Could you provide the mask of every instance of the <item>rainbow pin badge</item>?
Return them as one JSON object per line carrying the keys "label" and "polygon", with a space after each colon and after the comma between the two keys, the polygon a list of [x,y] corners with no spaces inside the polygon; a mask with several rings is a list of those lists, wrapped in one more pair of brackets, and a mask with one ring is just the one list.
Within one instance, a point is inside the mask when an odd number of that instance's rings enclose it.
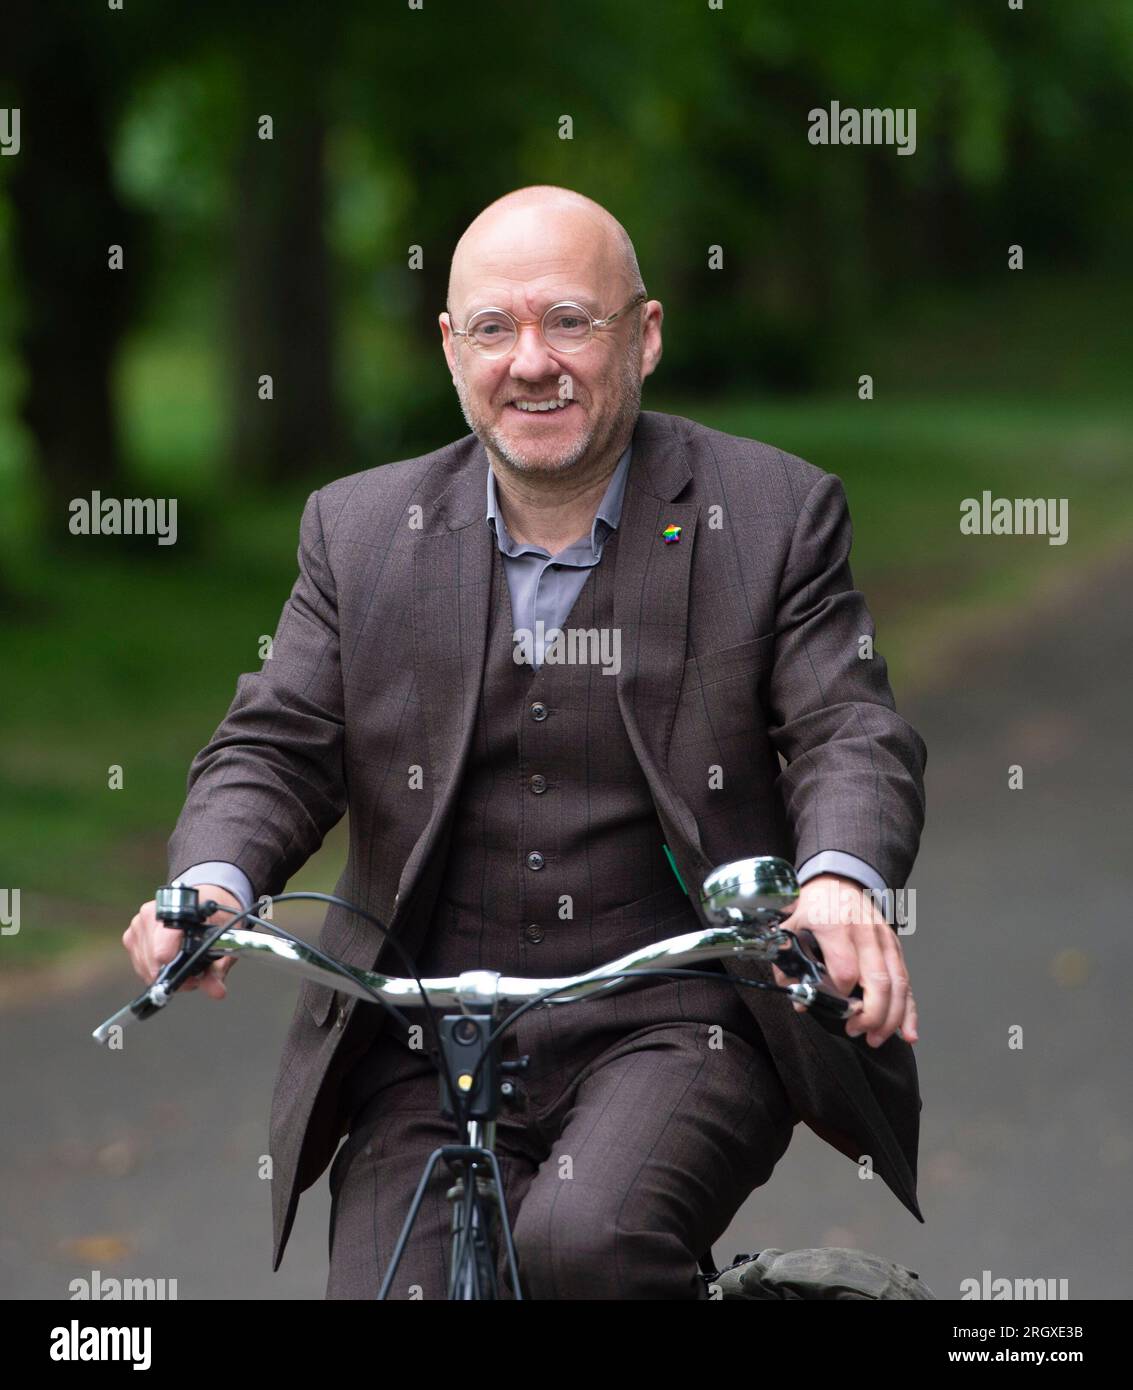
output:
{"label": "rainbow pin badge", "polygon": [[665,544],[671,544],[679,542],[682,527],[680,525],[670,524],[662,531],[661,537]]}

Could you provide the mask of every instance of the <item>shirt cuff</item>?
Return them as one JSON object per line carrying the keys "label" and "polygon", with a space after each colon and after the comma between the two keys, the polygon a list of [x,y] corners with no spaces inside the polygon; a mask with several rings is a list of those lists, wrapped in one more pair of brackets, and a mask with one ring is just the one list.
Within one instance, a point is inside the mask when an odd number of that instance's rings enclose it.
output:
{"label": "shirt cuff", "polygon": [[246,910],[252,906],[254,894],[251,882],[245,873],[237,865],[223,861],[206,861],[189,868],[172,880],[171,886],[193,887],[203,884],[212,884],[225,889],[238,899],[242,908]]}
{"label": "shirt cuff", "polygon": [[870,865],[852,854],[835,850],[826,850],[812,856],[796,871],[800,886],[810,879],[822,874],[832,874],[855,880],[870,890],[879,909],[889,922],[893,921],[893,894],[876,870]]}

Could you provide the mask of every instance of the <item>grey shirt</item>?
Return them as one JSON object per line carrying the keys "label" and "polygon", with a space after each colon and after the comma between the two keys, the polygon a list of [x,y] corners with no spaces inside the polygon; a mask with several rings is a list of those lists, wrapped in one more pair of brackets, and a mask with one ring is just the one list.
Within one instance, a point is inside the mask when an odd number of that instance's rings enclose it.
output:
{"label": "grey shirt", "polygon": [[543,546],[514,541],[499,510],[494,470],[488,469],[486,522],[492,529],[503,559],[515,627],[530,632],[535,669],[542,664],[547,637],[565,622],[591,570],[599,563],[606,539],[619,525],[632,445],[624,451],[610,479],[587,537],[580,538],[552,556]]}
{"label": "grey shirt", "polygon": [[[513,541],[499,507],[495,479],[491,465],[487,471],[486,524],[491,527],[503,560],[516,629],[527,629],[535,668],[542,664],[546,642],[564,624],[591,570],[600,562],[606,539],[619,525],[633,445],[628,446],[618,461],[594,518],[590,533],[552,556],[543,546]],[[829,849],[811,857],[797,872],[800,884],[820,874],[829,873],[847,877],[884,896],[879,906],[893,922],[891,895],[877,871],[858,857]],[[248,876],[235,864],[212,861],[191,866],[172,881],[177,885],[193,886],[206,883],[226,888],[248,909],[255,895]]]}

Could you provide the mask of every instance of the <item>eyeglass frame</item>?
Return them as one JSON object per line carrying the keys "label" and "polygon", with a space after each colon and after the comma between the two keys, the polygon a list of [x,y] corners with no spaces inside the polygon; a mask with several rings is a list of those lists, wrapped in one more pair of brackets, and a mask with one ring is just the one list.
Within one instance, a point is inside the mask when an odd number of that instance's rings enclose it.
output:
{"label": "eyeglass frame", "polygon": [[[551,352],[572,355],[582,350],[592,342],[595,331],[607,328],[629,310],[637,305],[648,301],[648,293],[642,290],[618,310],[603,318],[595,318],[585,306],[573,301],[559,301],[548,307],[540,318],[519,320],[508,311],[496,306],[487,306],[476,311],[466,323],[465,328],[459,329],[453,326],[451,312],[449,316],[450,330],[453,336],[465,338],[476,354],[489,360],[496,360],[504,356],[515,347],[519,340],[519,330],[522,325],[538,323],[544,344]],[[565,307],[579,310],[590,321],[590,331],[587,338],[575,348],[554,348],[548,343],[543,326],[547,318],[553,311]],[[510,320],[515,330],[515,340],[511,347],[492,354],[474,344],[469,334],[468,325],[482,314],[497,313]]]}

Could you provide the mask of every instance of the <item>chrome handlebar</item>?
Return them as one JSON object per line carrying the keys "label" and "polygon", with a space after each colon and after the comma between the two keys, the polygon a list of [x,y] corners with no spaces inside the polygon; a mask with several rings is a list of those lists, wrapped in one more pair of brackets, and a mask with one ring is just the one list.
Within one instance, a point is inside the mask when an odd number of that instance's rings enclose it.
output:
{"label": "chrome handlebar", "polygon": [[[798,884],[792,867],[781,859],[764,856],[721,865],[704,880],[700,904],[713,926],[646,945],[593,970],[575,976],[540,978],[512,977],[488,970],[470,970],[454,976],[416,980],[355,968],[330,958],[299,940],[241,928],[224,929],[211,942],[207,958],[255,956],[309,981],[364,1000],[402,1007],[492,1010],[499,1005],[522,1005],[545,995],[544,1004],[563,1004],[627,988],[642,974],[658,974],[726,959],[775,961],[784,974],[795,978],[788,987],[768,985],[832,1021],[847,1018],[852,1002],[823,987],[824,968],[820,960],[802,950],[794,933],[781,929],[797,902]],[[162,1009],[171,997],[164,972],[144,993],[93,1030],[94,1039],[106,1043],[114,1030]],[[195,890],[161,889],[158,900],[170,925],[189,924],[193,905],[186,900]]]}

